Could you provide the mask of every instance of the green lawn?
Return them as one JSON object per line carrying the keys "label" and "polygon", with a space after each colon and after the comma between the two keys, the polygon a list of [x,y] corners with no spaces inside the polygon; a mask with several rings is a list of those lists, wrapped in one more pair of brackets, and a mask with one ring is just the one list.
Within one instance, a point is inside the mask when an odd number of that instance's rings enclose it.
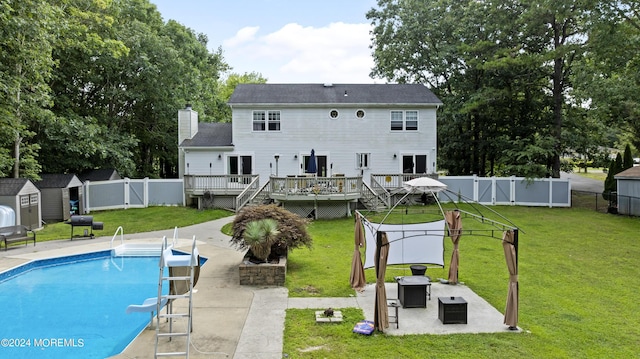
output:
{"label": "green lawn", "polygon": [[[287,310],[284,351],[290,358],[504,358],[624,358],[639,357],[637,349],[640,345],[640,305],[636,296],[640,285],[638,258],[640,254],[640,219],[603,214],[581,209],[510,207],[496,207],[498,211],[518,225],[525,233],[520,232],[519,261],[520,304],[519,325],[525,333],[434,335],[415,335],[396,337],[379,334],[369,337],[354,334],[350,331],[363,314],[357,309],[346,310],[345,324],[326,326],[315,324],[313,310]],[[290,253],[286,284],[292,296],[346,296],[354,293],[349,287],[349,271],[353,245],[353,218],[328,221],[317,221],[310,226],[315,246],[314,250],[300,249]],[[500,311],[504,310],[507,290],[508,276],[500,240],[486,237],[463,236],[460,243],[460,279]],[[427,273],[432,277],[445,277],[449,267],[442,269],[430,268]],[[387,280],[392,281],[392,276],[406,274],[407,269],[387,270]],[[448,266],[451,252],[450,239],[445,239],[445,261]],[[464,228],[475,228],[478,224],[467,218],[463,223]],[[368,283],[373,281],[373,270],[367,270]],[[412,216],[401,216],[401,220],[410,221]]]}
{"label": "green lawn", "polygon": [[[496,207],[497,211],[521,227],[519,252],[520,314],[519,324],[524,333],[388,336],[378,333],[369,337],[351,333],[354,324],[362,318],[361,310],[353,308],[341,308],[346,321],[342,324],[316,325],[312,310],[287,310],[283,351],[290,358],[605,358],[637,358],[640,345],[640,306],[637,293],[640,286],[640,240],[640,219],[599,213],[589,209],[530,207]],[[354,294],[349,285],[349,274],[353,245],[353,218],[316,221],[308,227],[314,241],[314,249],[297,249],[289,255],[286,285],[291,296],[348,296]],[[504,310],[508,280],[500,239],[476,236],[463,236],[460,243],[460,279],[500,311]],[[121,225],[129,233],[179,227],[228,216],[229,212],[216,210],[200,211],[194,209],[174,207],[154,207],[146,209],[93,212],[94,220],[105,222],[105,229],[95,234],[109,236]],[[403,221],[407,223],[433,218],[435,212],[427,207],[412,207],[410,215],[394,214],[386,223]],[[39,240],[67,238],[71,230],[65,223],[49,225],[37,234]],[[387,280],[392,282],[393,276],[409,274],[407,269],[401,266],[387,270]],[[431,278],[446,277],[448,269],[428,268]],[[445,261],[448,266],[451,252],[451,241],[445,237]],[[477,222],[465,218],[463,228],[479,228]],[[373,282],[373,269],[366,271],[368,282]]]}
{"label": "green lawn", "polygon": [[[113,236],[118,227],[122,226],[125,234],[136,233],[168,229],[196,224],[232,215],[228,210],[198,210],[186,207],[173,207],[155,206],[146,208],[137,208],[122,210],[99,211],[88,214],[97,222],[103,222],[105,229],[92,231],[97,236]],[[71,233],[71,227],[63,222],[46,224],[42,230],[37,231],[37,242],[69,238]],[[74,229],[74,235],[81,234],[86,227],[79,227]]]}

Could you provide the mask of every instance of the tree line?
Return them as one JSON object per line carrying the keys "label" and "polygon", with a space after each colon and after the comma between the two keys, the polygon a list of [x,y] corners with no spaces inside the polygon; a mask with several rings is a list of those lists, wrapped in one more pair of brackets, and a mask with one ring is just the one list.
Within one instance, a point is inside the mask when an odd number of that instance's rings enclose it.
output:
{"label": "tree line", "polygon": [[372,47],[375,65],[370,75],[396,82],[424,83],[444,102],[438,114],[439,167],[452,175],[559,177],[561,169],[573,166],[563,158],[578,157],[608,166],[608,147],[623,148],[627,142],[640,150],[640,54],[637,50],[640,39],[639,1],[567,0],[503,0],[497,1],[455,0],[416,1],[412,0],[378,0],[377,6],[366,14],[372,25]]}
{"label": "tree line", "polygon": [[133,177],[177,177],[177,110],[192,102],[202,121],[230,121],[230,111],[226,103],[231,92],[228,88],[234,83],[246,81],[265,82],[260,74],[233,74],[223,78],[232,69],[224,60],[221,48],[216,51],[207,50],[208,38],[172,20],[164,22],[156,7],[147,0],[5,0],[0,3],[0,177],[22,177],[37,179],[41,173],[78,173],[88,169],[115,168],[123,175]]}
{"label": "tree line", "polygon": [[[476,174],[486,176],[558,177],[568,155],[608,165],[607,148],[631,143],[636,153],[640,146],[640,56],[637,50],[640,42],[639,1],[557,0],[511,0],[489,1],[463,0],[380,0],[366,15],[372,25],[373,77],[401,83],[422,83],[431,88],[444,104],[438,112],[439,167],[452,175]],[[177,111],[187,103],[193,103],[202,121],[230,121],[230,110],[226,103],[237,82],[267,82],[260,74],[231,74],[220,47],[215,52],[207,49],[208,38],[172,20],[164,21],[154,5],[147,0],[7,0],[0,2],[0,177],[24,177],[37,179],[40,173],[76,173],[93,168],[115,168],[123,175],[134,177],[177,177]]]}

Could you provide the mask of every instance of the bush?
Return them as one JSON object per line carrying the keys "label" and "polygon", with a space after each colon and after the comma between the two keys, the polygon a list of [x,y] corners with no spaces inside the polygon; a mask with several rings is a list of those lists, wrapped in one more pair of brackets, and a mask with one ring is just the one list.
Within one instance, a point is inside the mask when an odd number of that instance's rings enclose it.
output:
{"label": "bush", "polygon": [[245,241],[245,231],[249,223],[266,219],[271,219],[276,221],[278,234],[277,238],[271,246],[271,257],[277,257],[283,255],[296,248],[306,247],[311,249],[312,245],[312,240],[307,231],[307,227],[309,220],[292,213],[283,208],[276,205],[264,205],[260,206],[252,206],[243,208],[236,216],[232,226],[232,237],[230,241],[238,250],[245,250],[251,248],[250,244]]}

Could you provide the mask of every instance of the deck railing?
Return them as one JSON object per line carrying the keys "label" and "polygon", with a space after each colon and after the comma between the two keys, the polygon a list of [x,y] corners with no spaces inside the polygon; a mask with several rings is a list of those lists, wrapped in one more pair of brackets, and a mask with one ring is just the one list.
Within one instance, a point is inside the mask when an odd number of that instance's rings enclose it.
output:
{"label": "deck railing", "polygon": [[254,182],[258,177],[258,175],[184,175],[184,182],[185,192],[189,194],[201,195],[206,192],[214,192],[218,194],[238,194],[242,192]]}
{"label": "deck railing", "polygon": [[403,188],[403,183],[413,179],[421,177],[431,177],[437,180],[438,176],[437,174],[372,174],[371,177],[372,189],[377,190],[373,184],[374,183],[389,191]]}
{"label": "deck railing", "polygon": [[344,177],[340,176],[328,177],[306,176],[289,176],[285,177],[270,177],[270,191],[271,195],[290,197],[291,196],[316,195],[320,196],[337,195],[353,196],[361,194],[362,186],[362,177]]}

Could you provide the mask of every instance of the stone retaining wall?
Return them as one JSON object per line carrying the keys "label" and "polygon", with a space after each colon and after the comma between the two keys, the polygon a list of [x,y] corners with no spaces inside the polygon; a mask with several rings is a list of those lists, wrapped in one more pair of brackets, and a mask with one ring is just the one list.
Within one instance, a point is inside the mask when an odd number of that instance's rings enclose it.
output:
{"label": "stone retaining wall", "polygon": [[278,264],[273,264],[268,263],[264,264],[244,264],[248,261],[246,257],[239,267],[240,285],[259,285],[280,286],[284,286],[286,274],[286,264],[287,262],[286,257],[281,257]]}

